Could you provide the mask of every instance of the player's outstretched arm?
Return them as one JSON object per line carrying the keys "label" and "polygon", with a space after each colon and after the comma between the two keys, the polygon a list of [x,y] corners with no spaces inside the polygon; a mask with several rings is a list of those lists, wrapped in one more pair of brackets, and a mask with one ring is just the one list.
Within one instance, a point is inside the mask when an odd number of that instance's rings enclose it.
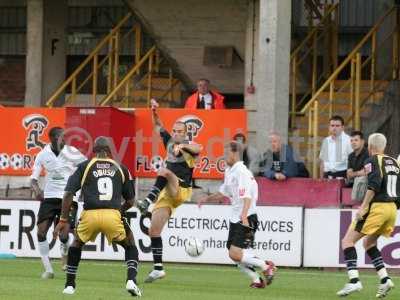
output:
{"label": "player's outstretched arm", "polygon": [[199,144],[180,144],[179,146],[180,150],[186,151],[192,154],[196,155],[200,153],[203,149],[203,146]]}
{"label": "player's outstretched arm", "polygon": [[198,206],[201,207],[201,205],[208,202],[213,203],[219,203],[223,201],[224,197],[224,196],[222,193],[218,192],[204,197],[200,197],[197,201]]}
{"label": "player's outstretched arm", "polygon": [[157,109],[159,106],[158,102],[154,99],[151,99],[151,103],[152,117],[153,128],[158,132],[160,132],[161,128],[163,128],[163,125],[161,120],[157,112]]}

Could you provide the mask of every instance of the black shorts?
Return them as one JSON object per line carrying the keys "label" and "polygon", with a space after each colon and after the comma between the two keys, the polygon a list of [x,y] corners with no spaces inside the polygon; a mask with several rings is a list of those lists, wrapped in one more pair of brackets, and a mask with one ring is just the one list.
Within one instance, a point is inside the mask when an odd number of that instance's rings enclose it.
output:
{"label": "black shorts", "polygon": [[[37,219],[37,224],[39,224],[46,220],[50,220],[51,224],[55,219],[58,223],[58,220],[61,214],[62,199],[58,198],[46,198],[41,202],[40,206]],[[69,218],[68,222],[69,222],[71,228],[75,228],[78,205],[76,202],[72,202],[71,209],[70,208]]]}
{"label": "black shorts", "polygon": [[227,248],[230,249],[231,245],[244,249],[250,248],[254,248],[255,231],[256,233],[258,226],[258,219],[256,214],[248,216],[249,227],[242,225],[241,222],[235,223],[230,223],[229,233],[228,238],[227,244]]}

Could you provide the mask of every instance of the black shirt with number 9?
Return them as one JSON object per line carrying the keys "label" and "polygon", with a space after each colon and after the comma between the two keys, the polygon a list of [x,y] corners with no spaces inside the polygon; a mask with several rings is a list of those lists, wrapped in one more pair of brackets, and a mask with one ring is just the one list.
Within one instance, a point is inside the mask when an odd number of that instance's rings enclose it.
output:
{"label": "black shirt with number 9", "polygon": [[126,200],[130,200],[134,198],[133,180],[127,168],[123,165],[111,159],[107,159],[93,158],[92,160],[88,160],[79,164],[75,172],[71,175],[65,188],[65,190],[74,194],[81,189],[81,195],[83,199],[85,210],[96,209],[120,209],[122,196]]}

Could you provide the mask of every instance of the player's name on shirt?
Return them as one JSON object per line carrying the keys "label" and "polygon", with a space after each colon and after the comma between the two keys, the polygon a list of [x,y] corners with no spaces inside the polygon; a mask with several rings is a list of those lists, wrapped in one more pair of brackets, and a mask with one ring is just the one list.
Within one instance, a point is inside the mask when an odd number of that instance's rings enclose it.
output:
{"label": "player's name on shirt", "polygon": [[[400,173],[400,169],[397,166],[393,165],[385,165],[385,171],[386,173],[393,172],[397,174],[399,174]],[[390,162],[389,160],[388,162]]]}

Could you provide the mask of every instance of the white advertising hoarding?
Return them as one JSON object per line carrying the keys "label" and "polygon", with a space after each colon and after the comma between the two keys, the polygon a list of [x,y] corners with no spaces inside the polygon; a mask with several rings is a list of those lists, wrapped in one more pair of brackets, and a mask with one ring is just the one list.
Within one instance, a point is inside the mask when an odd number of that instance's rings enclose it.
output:
{"label": "white advertising hoarding", "polygon": [[[304,258],[303,263],[305,267],[345,267],[344,259],[341,248],[341,240],[344,236],[355,215],[356,210],[324,209],[306,209],[304,219]],[[400,268],[400,213],[399,211],[395,230],[390,238],[381,237],[378,243],[378,247],[381,251],[385,264],[391,268]],[[362,240],[356,246],[358,257],[358,267],[373,267],[369,258],[366,254],[362,246]]]}
{"label": "white advertising hoarding", "polygon": [[[167,224],[162,234],[164,249],[164,261],[179,262],[228,264],[233,262],[229,259],[226,247],[226,240],[228,235],[229,223],[228,217],[230,207],[226,205],[205,205],[200,208],[193,204],[185,204],[178,208]],[[278,266],[301,266],[303,209],[299,207],[258,207],[259,229],[256,234],[256,247],[255,252],[259,257],[274,261]],[[21,257],[38,257],[36,230],[36,218],[40,202],[34,201],[0,200],[0,252],[9,252]],[[150,239],[147,234],[150,220],[141,216],[134,207],[128,214],[142,261],[152,261],[152,256],[150,246]],[[105,238],[100,234],[94,243],[89,242],[85,247],[82,258],[97,259],[121,260],[125,257],[121,248],[109,246]],[[188,256],[184,250],[185,240],[192,236],[196,237],[203,241],[205,248],[204,254],[196,258]],[[51,257],[59,257],[59,240],[51,245]],[[51,241],[53,228],[48,232],[48,240]]]}

